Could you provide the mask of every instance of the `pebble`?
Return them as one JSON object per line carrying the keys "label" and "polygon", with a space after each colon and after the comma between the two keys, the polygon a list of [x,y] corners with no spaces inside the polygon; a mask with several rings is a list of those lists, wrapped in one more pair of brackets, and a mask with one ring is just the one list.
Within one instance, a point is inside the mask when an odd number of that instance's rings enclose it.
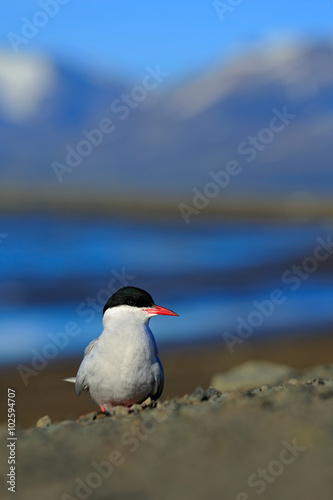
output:
{"label": "pebble", "polygon": [[122,406],[116,406],[114,412],[114,416],[118,418],[122,418],[123,417],[128,416],[128,409],[126,407]]}
{"label": "pebble", "polygon": [[52,423],[50,417],[46,415],[46,416],[41,417],[37,422],[36,424],[36,428],[40,428],[43,429],[49,427],[51,424]]}
{"label": "pebble", "polygon": [[317,387],[321,385],[325,385],[325,383],[323,379],[317,379],[313,381],[313,386]]}
{"label": "pebble", "polygon": [[287,383],[291,385],[295,385],[299,384],[299,380],[295,379],[296,378],[292,378],[290,379],[289,379]]}
{"label": "pebble", "polygon": [[210,400],[208,399],[219,397],[221,394],[221,392],[213,387],[209,387],[208,389],[204,391],[204,392],[203,400]]}
{"label": "pebble", "polygon": [[205,393],[204,389],[200,386],[198,386],[195,390],[189,397],[190,400],[194,400],[201,401],[204,399]]}
{"label": "pebble", "polygon": [[140,413],[142,410],[142,409],[141,405],[137,404],[133,404],[130,409],[130,412],[136,415]]}

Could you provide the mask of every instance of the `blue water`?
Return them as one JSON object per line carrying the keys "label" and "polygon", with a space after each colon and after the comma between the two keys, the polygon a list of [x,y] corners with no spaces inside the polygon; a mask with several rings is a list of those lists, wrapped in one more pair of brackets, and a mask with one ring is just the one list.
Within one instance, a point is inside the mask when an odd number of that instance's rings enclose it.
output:
{"label": "blue water", "polygon": [[[295,282],[285,282],[281,277],[289,270],[288,278],[295,272],[291,270],[293,265],[301,265],[305,258],[312,256],[320,238],[327,240],[333,233],[333,225],[249,223],[196,221],[188,226],[181,220],[171,223],[126,222],[112,219],[50,216],[0,216],[0,250],[1,258],[0,303],[0,326],[3,340],[0,352],[0,363],[27,361],[51,343],[50,357],[79,355],[90,340],[102,332],[102,308],[109,295],[123,285],[133,285],[148,289],[156,303],[177,311],[181,317],[159,317],[151,319],[151,327],[159,343],[197,341],[215,338],[224,339],[225,333],[236,334],[240,319],[248,323],[249,316],[260,322],[252,327],[251,338],[300,334],[317,334],[322,331],[327,331],[333,326],[333,288],[332,283],[333,255],[323,248],[321,255],[327,254],[327,260],[314,263],[315,271],[303,271],[296,288]],[[274,306],[272,311],[260,321],[254,301],[267,301],[274,289],[280,289],[284,303]],[[64,346],[56,347],[50,337],[62,333],[68,341]],[[64,333],[73,322],[76,326],[78,334],[70,336]]]}

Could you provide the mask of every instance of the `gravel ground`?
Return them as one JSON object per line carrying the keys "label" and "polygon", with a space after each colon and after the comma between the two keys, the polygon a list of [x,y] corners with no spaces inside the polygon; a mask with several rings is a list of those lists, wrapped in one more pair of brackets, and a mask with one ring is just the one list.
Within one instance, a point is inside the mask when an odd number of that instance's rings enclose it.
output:
{"label": "gravel ground", "polygon": [[[259,498],[266,500],[332,500],[333,494],[333,365],[316,367],[304,372],[296,372],[292,370],[274,385],[251,386],[248,370],[244,370],[244,388],[222,393],[215,389],[198,387],[192,394],[159,403],[155,407],[135,404],[130,411],[119,406],[113,416],[104,416],[93,412],[74,420],[52,424],[48,418],[41,418],[36,428],[18,431],[17,452],[17,490],[15,495],[6,491],[6,484],[1,498],[14,498],[25,500],[45,499],[152,500],[222,500],[246,500]],[[6,481],[5,476],[8,471],[6,446],[1,446],[2,483]],[[257,372],[267,370],[267,366],[257,365]],[[226,376],[229,384],[231,376],[229,372]],[[239,372],[236,381],[239,388]]]}

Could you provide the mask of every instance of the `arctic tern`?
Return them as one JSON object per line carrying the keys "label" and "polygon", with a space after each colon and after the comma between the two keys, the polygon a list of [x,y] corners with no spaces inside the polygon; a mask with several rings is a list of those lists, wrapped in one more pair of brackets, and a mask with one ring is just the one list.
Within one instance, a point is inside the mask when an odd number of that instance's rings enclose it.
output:
{"label": "arctic tern", "polygon": [[103,332],[86,347],[83,358],[76,377],[67,378],[62,380],[75,383],[76,394],[80,395],[82,391],[89,391],[92,399],[100,406],[103,413],[107,412],[112,413],[115,407],[119,405],[129,407],[135,403],[141,403],[149,397],[154,401],[158,400],[162,393],[164,385],[164,373],[162,364],[159,358],[158,351],[155,339],[148,325],[151,317],[158,315],[179,316],[170,310],[155,304],[150,294],[142,289],[130,286],[121,288],[110,297],[103,308]]}

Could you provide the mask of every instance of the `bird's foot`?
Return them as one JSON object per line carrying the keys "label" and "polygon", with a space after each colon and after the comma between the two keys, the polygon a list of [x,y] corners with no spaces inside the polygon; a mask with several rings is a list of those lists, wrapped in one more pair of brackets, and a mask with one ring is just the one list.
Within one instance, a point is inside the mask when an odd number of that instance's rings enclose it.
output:
{"label": "bird's foot", "polygon": [[111,413],[108,411],[102,406],[101,405],[101,410],[98,411],[95,418],[98,419],[99,419],[105,416],[111,416]]}

